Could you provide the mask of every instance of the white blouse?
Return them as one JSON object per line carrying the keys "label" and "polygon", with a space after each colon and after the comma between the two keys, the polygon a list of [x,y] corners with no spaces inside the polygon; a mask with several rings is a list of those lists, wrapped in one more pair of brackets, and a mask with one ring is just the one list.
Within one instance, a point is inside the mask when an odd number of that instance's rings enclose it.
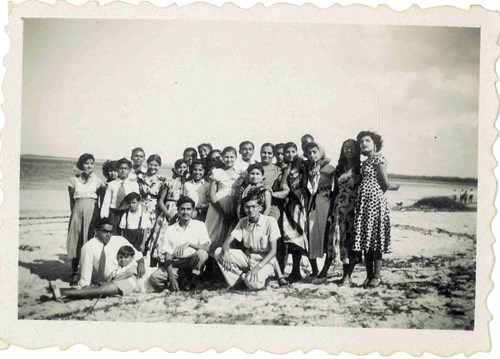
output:
{"label": "white blouse", "polygon": [[86,198],[97,199],[97,190],[101,187],[103,183],[101,179],[94,174],[91,174],[86,182],[82,177],[71,177],[67,183],[68,187],[73,188],[74,192],[73,197],[75,200],[81,198]]}

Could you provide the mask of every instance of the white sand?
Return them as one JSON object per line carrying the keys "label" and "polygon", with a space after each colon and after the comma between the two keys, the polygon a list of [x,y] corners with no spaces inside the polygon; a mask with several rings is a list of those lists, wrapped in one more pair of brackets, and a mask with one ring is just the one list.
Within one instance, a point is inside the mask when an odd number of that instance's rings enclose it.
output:
{"label": "white sand", "polygon": [[[330,277],[326,284],[295,283],[292,287],[280,289],[274,281],[267,290],[256,292],[229,292],[220,286],[196,292],[133,294],[129,296],[100,299],[92,312],[88,312],[96,300],[84,300],[61,303],[40,300],[40,296],[48,296],[47,280],[55,280],[61,287],[65,287],[70,273],[69,263],[65,263],[65,251],[67,220],[21,220],[20,235],[19,300],[19,319],[115,320],[120,321],[153,321],[203,323],[301,325],[366,327],[449,329],[473,329],[474,322],[475,274],[475,212],[435,213],[413,212],[392,212],[392,253],[385,257],[383,272],[384,284],[375,289],[338,287],[333,281],[341,276],[341,267],[338,263],[330,271]],[[364,280],[364,266],[358,265],[352,279],[359,284]]]}

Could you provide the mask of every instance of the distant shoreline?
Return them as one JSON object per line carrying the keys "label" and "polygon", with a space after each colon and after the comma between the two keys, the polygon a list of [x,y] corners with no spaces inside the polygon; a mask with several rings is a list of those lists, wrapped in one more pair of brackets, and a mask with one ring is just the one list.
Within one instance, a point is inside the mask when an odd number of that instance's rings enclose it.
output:
{"label": "distant shoreline", "polygon": [[[478,182],[477,178],[471,178],[469,177],[465,178],[461,177],[443,176],[433,176],[413,175],[393,174],[389,173],[389,178],[391,182],[399,181],[401,180],[406,181],[419,180],[417,181],[433,182],[456,183],[476,185],[476,187]],[[21,160],[39,160],[76,162],[77,158],[68,157],[48,156],[37,155],[27,154],[21,154],[20,157]],[[96,159],[96,163],[100,164],[104,163],[107,159]],[[166,164],[166,166],[171,167],[173,164]]]}

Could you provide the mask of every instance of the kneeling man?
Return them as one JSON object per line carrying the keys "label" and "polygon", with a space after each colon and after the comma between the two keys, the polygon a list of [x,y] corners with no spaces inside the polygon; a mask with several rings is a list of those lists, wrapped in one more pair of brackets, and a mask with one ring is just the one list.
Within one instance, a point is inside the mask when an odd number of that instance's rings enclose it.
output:
{"label": "kneeling man", "polygon": [[191,283],[183,289],[197,289],[200,274],[203,267],[208,258],[208,252],[210,241],[207,230],[203,222],[192,219],[192,216],[195,205],[194,201],[188,197],[181,197],[177,202],[177,208],[179,221],[171,226],[167,228],[159,248],[160,252],[165,255],[165,265],[153,273],[150,278],[150,282],[157,291],[163,291],[169,284],[171,291],[177,291],[180,289],[179,282],[189,281]]}

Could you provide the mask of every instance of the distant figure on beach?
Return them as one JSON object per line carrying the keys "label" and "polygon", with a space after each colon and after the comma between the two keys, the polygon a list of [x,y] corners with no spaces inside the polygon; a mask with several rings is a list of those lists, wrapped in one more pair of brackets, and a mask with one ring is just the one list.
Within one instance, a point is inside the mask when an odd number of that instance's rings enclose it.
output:
{"label": "distant figure on beach", "polygon": [[76,165],[79,171],[79,177],[75,176],[70,178],[67,185],[69,194],[71,214],[69,224],[67,240],[67,258],[71,260],[72,268],[72,276],[70,280],[70,284],[75,284],[78,280],[78,269],[82,247],[94,234],[94,225],[99,216],[99,211],[97,202],[98,194],[104,186],[103,182],[93,173],[93,169],[95,160],[92,154],[86,153],[80,156]]}
{"label": "distant figure on beach", "polygon": [[460,203],[464,203],[465,204],[466,202],[466,198],[468,197],[466,197],[464,189],[461,189],[460,194]]}
{"label": "distant figure on beach", "polygon": [[472,204],[473,202],[474,193],[473,195],[473,189],[470,189],[468,198],[469,202],[469,204]]}
{"label": "distant figure on beach", "polygon": [[463,204],[467,204],[468,198],[468,192],[466,189],[464,192]]}
{"label": "distant figure on beach", "polygon": [[453,197],[452,197],[454,202],[456,202],[458,198],[458,195],[456,189],[454,189],[453,192]]}
{"label": "distant figure on beach", "polygon": [[387,172],[387,160],[379,153],[383,144],[382,136],[370,131],[362,131],[356,136],[361,152],[367,159],[362,163],[361,170],[362,180],[357,195],[355,209],[355,233],[353,251],[364,251],[367,276],[362,286],[376,288],[382,283],[381,270],[383,254],[388,253],[390,249],[391,235],[389,208],[387,200],[384,194],[388,188],[389,184]]}

